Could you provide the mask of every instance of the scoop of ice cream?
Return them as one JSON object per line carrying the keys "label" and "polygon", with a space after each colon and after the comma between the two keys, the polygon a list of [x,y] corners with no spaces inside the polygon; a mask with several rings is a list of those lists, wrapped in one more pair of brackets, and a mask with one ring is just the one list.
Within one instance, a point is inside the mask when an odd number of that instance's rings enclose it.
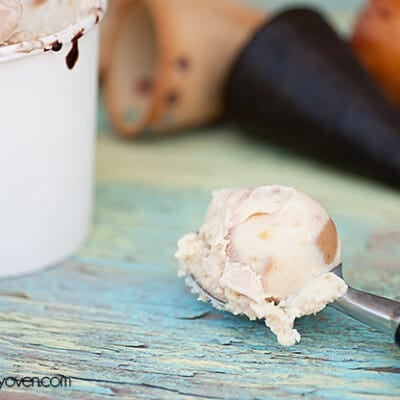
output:
{"label": "scoop of ice cream", "polygon": [[4,42],[9,39],[11,35],[15,32],[19,25],[22,19],[23,9],[22,0],[0,0],[0,44]]}
{"label": "scoop of ice cream", "polygon": [[204,223],[198,234],[188,234],[179,241],[176,256],[180,262],[182,275],[193,275],[200,284],[216,297],[225,301],[227,310],[237,314],[246,314],[250,319],[264,318],[266,323],[277,336],[280,343],[284,345],[291,345],[300,340],[300,335],[293,327],[294,319],[306,315],[316,313],[345,293],[347,287],[345,282],[329,271],[340,263],[340,242],[335,224],[321,205],[304,193],[288,187],[274,185],[254,188],[234,189],[227,189],[215,192]]}

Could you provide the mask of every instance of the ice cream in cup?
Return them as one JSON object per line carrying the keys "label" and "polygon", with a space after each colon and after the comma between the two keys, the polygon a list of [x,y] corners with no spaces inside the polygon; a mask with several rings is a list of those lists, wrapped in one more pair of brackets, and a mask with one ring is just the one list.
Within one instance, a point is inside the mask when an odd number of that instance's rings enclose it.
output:
{"label": "ice cream in cup", "polygon": [[21,21],[23,13],[23,9],[22,0],[0,0],[0,43],[4,42],[10,38],[17,29]]}
{"label": "ice cream in cup", "polygon": [[61,2],[56,0],[0,0],[0,95],[1,113],[0,179],[1,185],[0,216],[0,276],[15,276],[53,265],[74,254],[87,236],[90,225],[91,215],[97,94],[98,46],[98,25],[107,7],[107,0],[74,0]]}

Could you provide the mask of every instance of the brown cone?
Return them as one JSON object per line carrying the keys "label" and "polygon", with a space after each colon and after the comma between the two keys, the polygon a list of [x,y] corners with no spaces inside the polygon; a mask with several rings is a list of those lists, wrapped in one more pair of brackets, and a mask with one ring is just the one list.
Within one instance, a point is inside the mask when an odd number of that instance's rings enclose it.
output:
{"label": "brown cone", "polygon": [[222,112],[222,92],[225,78],[233,60],[249,37],[265,19],[264,13],[227,0],[135,0],[129,2],[122,7],[118,24],[117,38],[110,53],[112,60],[105,81],[106,102],[112,125],[122,137],[138,137],[146,130],[159,134],[206,123],[216,120]]}
{"label": "brown cone", "polygon": [[384,90],[388,97],[400,106],[400,0],[370,0],[367,6],[362,12],[356,25],[352,40],[352,46],[364,65],[372,74],[376,79]]}
{"label": "brown cone", "polygon": [[311,155],[317,158],[365,175],[372,176],[399,185],[400,181],[400,116],[398,111],[384,96],[374,80],[360,64],[347,42],[343,41],[321,15],[311,9],[291,9],[275,16],[259,29],[242,51],[233,66],[227,82],[225,100],[227,115],[259,138],[276,142],[303,155]]}
{"label": "brown cone", "polygon": [[115,35],[118,30],[118,24],[121,17],[121,13],[124,9],[125,5],[129,0],[110,0],[109,3],[107,12],[101,24],[100,35],[100,50],[99,67],[100,79],[104,80],[105,76],[108,72],[111,60],[112,54],[113,45],[115,41]]}

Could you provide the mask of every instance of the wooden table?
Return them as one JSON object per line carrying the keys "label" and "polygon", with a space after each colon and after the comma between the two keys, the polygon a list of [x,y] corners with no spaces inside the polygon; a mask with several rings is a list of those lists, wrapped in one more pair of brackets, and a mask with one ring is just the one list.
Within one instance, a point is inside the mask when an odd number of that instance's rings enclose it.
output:
{"label": "wooden table", "polygon": [[297,157],[282,150],[250,141],[243,133],[230,126],[201,129],[164,141],[131,143],[117,140],[102,122],[98,150],[96,203],[94,229],[85,247],[72,259],[60,266],[29,276],[0,282],[1,347],[1,379],[10,376],[44,377],[62,374],[71,378],[71,388],[0,388],[0,399],[14,400],[65,399],[316,399],[400,399],[400,351],[388,337],[349,318],[332,309],[327,309],[316,316],[303,318],[296,323],[303,336],[300,344],[289,348],[279,346],[271,333],[260,323],[218,312],[195,299],[176,276],[177,264],[173,256],[178,238],[186,232],[196,230],[201,223],[213,189],[226,186],[277,183],[292,185],[310,193],[324,204],[337,222],[342,239],[345,277],[356,287],[400,300],[400,192]]}

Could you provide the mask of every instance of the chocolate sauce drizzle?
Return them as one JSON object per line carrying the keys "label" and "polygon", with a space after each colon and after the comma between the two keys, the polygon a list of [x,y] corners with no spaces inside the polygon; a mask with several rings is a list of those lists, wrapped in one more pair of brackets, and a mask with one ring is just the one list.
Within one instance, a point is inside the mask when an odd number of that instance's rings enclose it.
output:
{"label": "chocolate sauce drizzle", "polygon": [[73,37],[71,41],[72,45],[71,49],[66,56],[66,61],[67,67],[71,70],[73,69],[76,64],[77,60],[78,62],[79,55],[78,40],[83,36],[84,30],[82,29]]}
{"label": "chocolate sauce drizzle", "polygon": [[52,45],[51,50],[55,52],[59,52],[62,48],[63,45],[60,41],[56,40],[56,41],[52,43]]}

